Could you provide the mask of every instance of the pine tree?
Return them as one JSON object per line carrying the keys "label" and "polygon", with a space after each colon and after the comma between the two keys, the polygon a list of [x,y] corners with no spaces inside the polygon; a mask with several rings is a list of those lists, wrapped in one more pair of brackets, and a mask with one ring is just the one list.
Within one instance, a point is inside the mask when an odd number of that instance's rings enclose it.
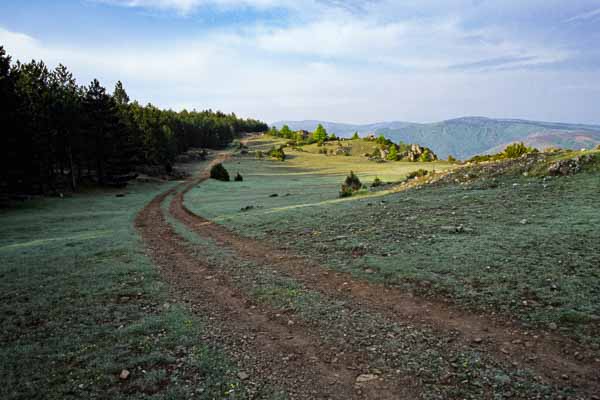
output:
{"label": "pine tree", "polygon": [[314,140],[318,142],[322,142],[326,141],[327,137],[327,133],[324,127],[320,124],[319,123],[313,135]]}
{"label": "pine tree", "polygon": [[115,86],[114,92],[113,93],[113,97],[117,105],[121,106],[129,104],[130,99],[128,95],[125,90],[121,81],[118,81]]}
{"label": "pine tree", "polygon": [[285,138],[291,139],[293,137],[293,133],[289,127],[288,125],[283,125],[283,126],[280,131],[280,135]]}
{"label": "pine tree", "polygon": [[389,152],[387,156],[387,160],[393,161],[397,161],[398,159],[398,150],[396,146],[397,145],[391,144],[389,148]]}

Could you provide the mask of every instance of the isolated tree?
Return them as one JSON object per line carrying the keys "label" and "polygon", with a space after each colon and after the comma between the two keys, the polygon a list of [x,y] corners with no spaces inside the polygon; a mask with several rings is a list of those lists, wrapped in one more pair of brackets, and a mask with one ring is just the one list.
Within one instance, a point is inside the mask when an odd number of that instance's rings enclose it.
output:
{"label": "isolated tree", "polygon": [[359,178],[355,175],[352,170],[346,178],[344,182],[341,186],[340,197],[347,197],[352,196],[356,192],[362,188],[362,184]]}
{"label": "isolated tree", "polygon": [[397,161],[399,157],[398,152],[397,146],[395,144],[391,144],[389,148],[389,152],[387,156],[387,160],[393,161]]}
{"label": "isolated tree", "polygon": [[285,138],[291,139],[293,137],[293,133],[289,127],[288,125],[283,125],[283,126],[280,131],[280,135]]}
{"label": "isolated tree", "polygon": [[360,139],[358,132],[357,131],[353,134],[352,139],[352,140],[356,140]]}
{"label": "isolated tree", "polygon": [[230,177],[228,172],[225,168],[221,163],[220,163],[213,165],[210,171],[210,178],[213,179],[223,181],[230,181]]}
{"label": "isolated tree", "polygon": [[327,138],[327,133],[324,127],[320,124],[319,123],[316,129],[313,134],[313,137],[315,141],[320,142],[324,142]]}

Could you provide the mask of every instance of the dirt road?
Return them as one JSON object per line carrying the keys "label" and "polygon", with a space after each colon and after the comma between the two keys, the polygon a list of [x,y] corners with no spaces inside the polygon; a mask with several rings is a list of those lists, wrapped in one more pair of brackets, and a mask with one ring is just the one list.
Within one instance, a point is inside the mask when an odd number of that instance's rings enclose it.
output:
{"label": "dirt road", "polygon": [[[355,279],[351,275],[331,271],[307,261],[303,257],[273,248],[267,243],[239,236],[190,212],[182,202],[187,191],[207,179],[210,166],[228,156],[221,153],[202,174],[155,198],[138,216],[136,224],[149,251],[178,299],[187,303],[201,315],[209,315],[214,327],[212,340],[224,344],[250,375],[264,379],[272,385],[284,388],[291,398],[335,398],[402,399],[419,398],[426,382],[416,377],[392,375],[387,371],[372,371],[367,346],[342,346],[342,352],[321,336],[329,329],[318,322],[302,323],[298,316],[290,315],[280,318],[277,310],[256,302],[233,282],[227,270],[212,267],[190,249],[169,223],[160,204],[172,195],[168,210],[170,216],[201,237],[213,240],[221,247],[232,251],[238,259],[250,261],[260,267],[276,271],[329,298],[343,301],[349,315],[359,312],[376,314],[390,323],[407,324],[433,330],[442,336],[452,332],[454,340],[446,345],[449,351],[463,351],[467,348],[483,353],[499,365],[532,371],[534,381],[559,389],[568,386],[570,391],[577,391],[577,398],[591,398],[600,391],[600,379],[597,361],[580,356],[586,352],[571,340],[544,332],[534,332],[523,329],[518,324],[498,318],[468,313],[446,303],[420,299],[398,289]],[[348,319],[348,330],[361,331],[360,323]],[[446,376],[437,377],[442,384],[461,385]],[[390,332],[379,332],[383,338]]]}

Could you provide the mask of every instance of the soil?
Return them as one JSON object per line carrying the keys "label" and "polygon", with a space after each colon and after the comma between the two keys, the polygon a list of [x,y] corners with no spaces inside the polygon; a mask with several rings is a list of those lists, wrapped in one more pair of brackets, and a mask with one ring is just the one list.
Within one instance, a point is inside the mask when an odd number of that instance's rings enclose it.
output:
{"label": "soil", "polygon": [[[208,317],[211,325],[211,335],[207,339],[226,347],[230,356],[236,358],[249,380],[265,381],[272,387],[284,388],[291,399],[348,399],[352,398],[371,399],[407,399],[416,398],[413,382],[400,380],[386,381],[379,377],[363,383],[357,383],[358,376],[369,373],[359,369],[365,365],[363,353],[346,353],[334,363],[327,361],[334,358],[331,348],[325,345],[309,328],[299,324],[290,325],[287,319],[276,318],[276,311],[254,303],[232,285],[226,274],[210,268],[195,256],[172,229],[162,212],[161,205],[165,198],[175,192],[175,188],[158,196],[141,211],[135,222],[150,255],[169,284],[176,299],[189,305],[192,310],[203,317]],[[208,178],[205,172],[200,179],[193,180],[193,184]],[[207,169],[213,164],[223,159],[218,157]]]}
{"label": "soil", "polygon": [[331,271],[287,250],[273,248],[272,244],[240,236],[193,213],[185,207],[183,199],[186,192],[209,177],[207,172],[214,163],[223,161],[227,155],[221,153],[201,175],[183,183],[183,190],[172,189],[155,198],[137,217],[136,224],[152,257],[158,265],[177,298],[186,302],[199,314],[209,316],[215,327],[211,340],[227,345],[230,353],[238,356],[241,364],[251,377],[265,378],[272,385],[285,388],[291,398],[340,398],[407,399],[419,397],[419,382],[411,377],[392,380],[381,377],[356,385],[357,376],[368,372],[363,351],[347,352],[333,364],[326,361],[332,358],[331,349],[308,324],[288,325],[286,320],[272,317],[277,313],[267,306],[256,304],[233,285],[226,272],[212,269],[192,254],[169,225],[159,205],[168,195],[175,194],[168,209],[171,215],[200,236],[212,239],[219,245],[234,251],[238,257],[275,270],[300,282],[307,287],[331,297],[347,300],[393,321],[405,322],[433,329],[441,333],[457,332],[456,346],[474,346],[502,363],[530,370],[544,382],[559,386],[566,384],[577,388],[578,395],[593,398],[600,390],[600,365],[597,360],[585,357],[586,350],[570,339],[549,332],[528,330],[506,317],[473,314],[458,308],[448,299],[423,299],[398,288],[359,280],[348,274]]}

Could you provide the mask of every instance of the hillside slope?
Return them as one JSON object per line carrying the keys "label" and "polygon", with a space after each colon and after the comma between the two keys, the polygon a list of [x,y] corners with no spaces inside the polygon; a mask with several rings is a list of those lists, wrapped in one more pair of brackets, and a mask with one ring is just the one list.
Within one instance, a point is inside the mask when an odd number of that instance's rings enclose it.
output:
{"label": "hillside slope", "polygon": [[594,147],[600,144],[600,126],[594,125],[543,122],[511,119],[493,119],[481,117],[465,117],[433,123],[424,124],[398,121],[359,125],[310,120],[304,121],[281,121],[271,124],[280,127],[286,124],[295,130],[304,129],[312,132],[320,122],[331,133],[347,138],[356,131],[363,135],[369,133],[383,134],[394,141],[401,141],[409,143],[417,143],[431,148],[441,157],[446,157],[450,154],[463,159],[478,154],[494,151],[514,141],[522,141],[527,144],[543,148],[553,146],[577,149]]}

